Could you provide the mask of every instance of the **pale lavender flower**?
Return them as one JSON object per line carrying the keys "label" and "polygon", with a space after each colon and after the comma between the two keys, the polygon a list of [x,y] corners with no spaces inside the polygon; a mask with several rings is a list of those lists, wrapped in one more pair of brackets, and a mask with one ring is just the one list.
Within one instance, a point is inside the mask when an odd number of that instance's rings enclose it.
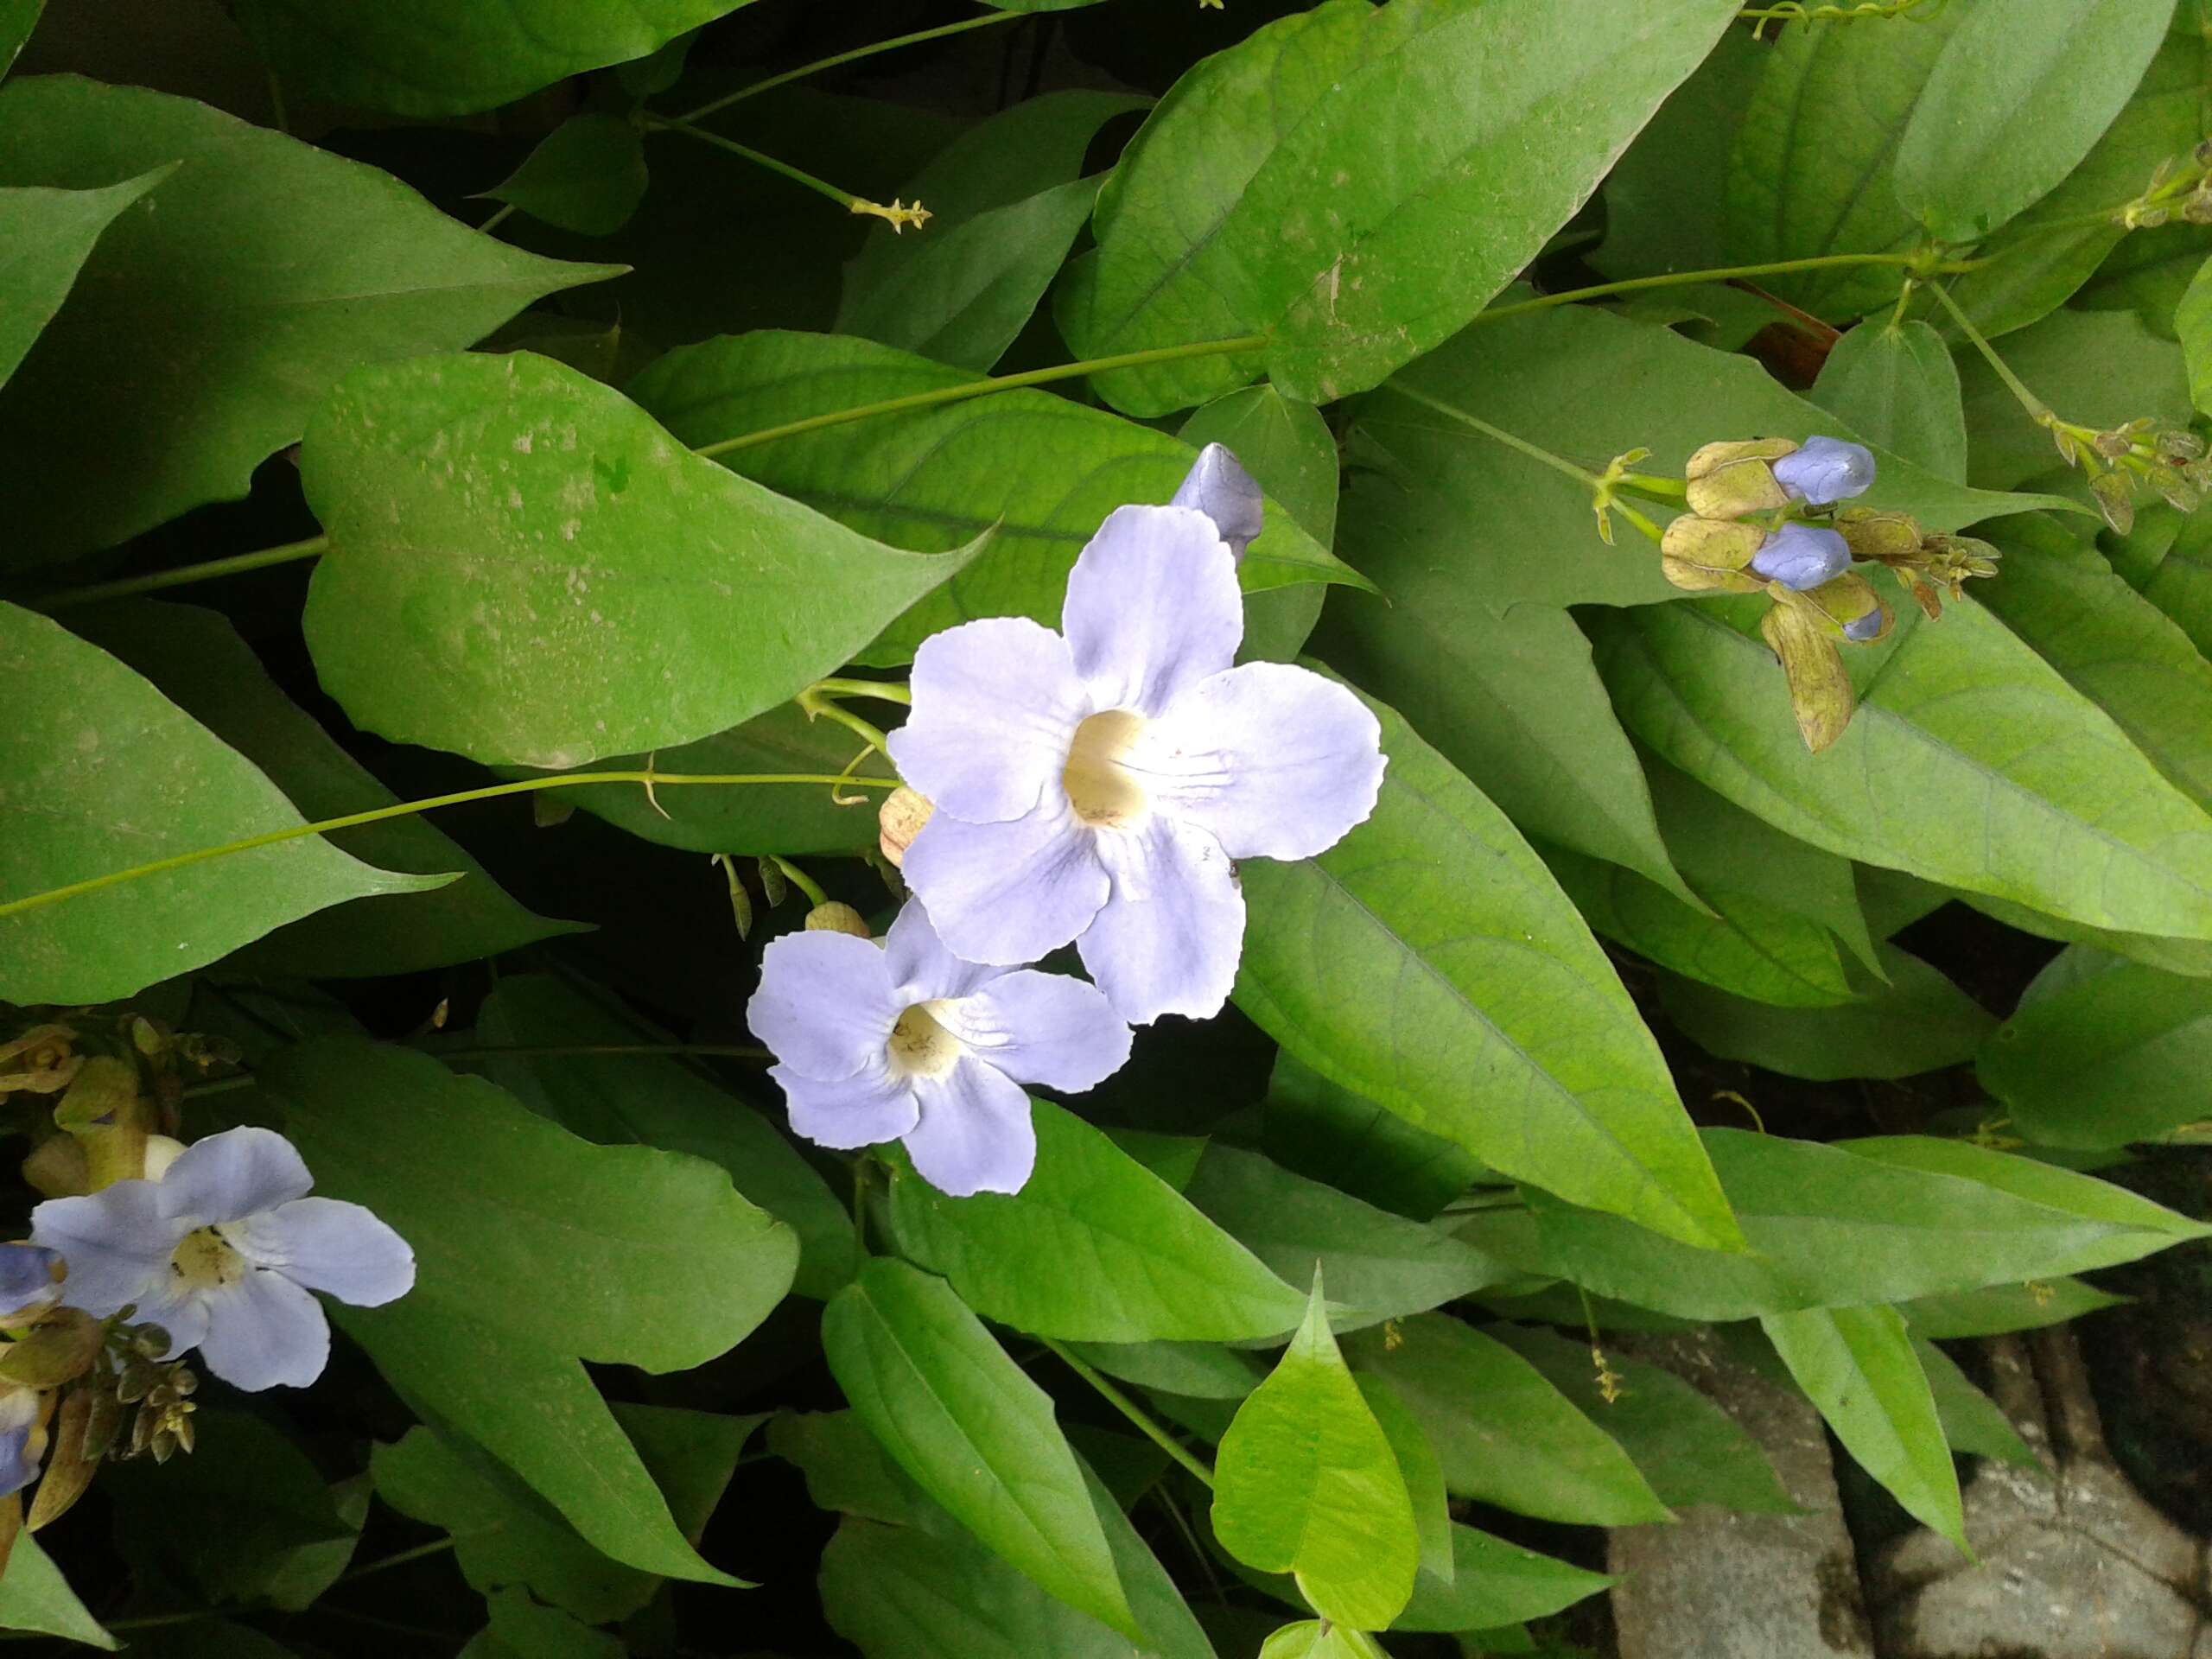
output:
{"label": "pale lavender flower", "polygon": [[158,1324],[172,1338],[167,1358],[197,1346],[210,1373],[246,1390],[308,1384],[321,1373],[330,1348],[327,1317],[311,1292],[322,1291],[353,1306],[378,1306],[408,1293],[416,1276],[412,1251],[391,1229],[360,1205],[307,1197],[313,1181],[296,1147],[275,1131],[246,1126],[206,1137],[178,1154],[157,1179],[121,1180],[90,1195],[47,1200],[32,1211],[34,1240],[60,1252],[68,1265],[62,1301],[100,1318],[135,1304],[134,1322]]}
{"label": "pale lavender flower", "polygon": [[1789,496],[1814,505],[1827,505],[1863,493],[1875,480],[1876,465],[1872,453],[1864,445],[1826,436],[1810,437],[1796,450],[1771,462],[1774,476]]}
{"label": "pale lavender flower", "polygon": [[1383,768],[1377,721],[1347,688],[1300,667],[1263,662],[1232,667],[1243,625],[1235,563],[1214,520],[1188,507],[1125,506],[1108,517],[1070,575],[1058,634],[1026,619],[990,619],[962,625],[925,640],[913,664],[912,715],[889,742],[904,779],[934,802],[934,814],[906,853],[903,870],[950,949],[972,962],[1027,963],[1074,940],[1087,969],[1122,1017],[1141,1025],[1167,1013],[1210,1017],[1226,1001],[1240,956],[1246,914],[1233,860],[1312,857],[1331,847],[1373,811]]}
{"label": "pale lavender flower", "polygon": [[1171,500],[1170,505],[1195,509],[1212,519],[1222,540],[1229,546],[1233,560],[1241,562],[1250,542],[1260,535],[1263,527],[1264,497],[1259,486],[1229,448],[1219,443],[1206,444]]}
{"label": "pale lavender flower", "polygon": [[1818,588],[1847,570],[1852,562],[1850,549],[1842,536],[1833,530],[1793,522],[1785,524],[1767,537],[1751,561],[1751,569],[1762,577],[1796,592]]}
{"label": "pale lavender flower", "polygon": [[820,1145],[848,1150],[898,1139],[925,1179],[953,1197],[1018,1192],[1033,1168],[1036,1142],[1026,1084],[1081,1092],[1110,1077],[1128,1058],[1131,1033],[1096,988],[1071,976],[974,964],[955,957],[940,940],[923,905],[910,900],[881,942],[825,930],[788,933],[768,945],[747,1020],[779,1061],[769,1073],[785,1092],[792,1131]]}

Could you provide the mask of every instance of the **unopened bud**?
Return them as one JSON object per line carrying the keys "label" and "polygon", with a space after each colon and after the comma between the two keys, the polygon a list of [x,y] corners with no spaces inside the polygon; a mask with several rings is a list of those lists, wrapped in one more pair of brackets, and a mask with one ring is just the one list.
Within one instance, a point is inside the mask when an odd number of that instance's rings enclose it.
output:
{"label": "unopened bud", "polygon": [[1803,598],[1847,638],[1855,643],[1872,643],[1885,636],[1892,623],[1891,613],[1871,583],[1859,575],[1847,573],[1804,593]]}
{"label": "unopened bud", "polygon": [[22,1162],[21,1172],[27,1184],[47,1198],[80,1196],[91,1191],[87,1159],[82,1144],[71,1135],[57,1133],[41,1141]]}
{"label": "unopened bud", "polygon": [[1817,754],[1837,741],[1847,728],[1855,709],[1854,692],[1827,620],[1801,596],[1787,595],[1762,618],[1761,632],[1783,669],[1793,713],[1808,750]]}
{"label": "unopened bud", "polygon": [[1661,541],[1662,574],[1670,583],[1688,591],[1757,592],[1764,584],[1758,579],[1744,573],[1767,538],[1760,526],[1738,521],[1700,518],[1694,514],[1681,514],[1670,523]]}
{"label": "unopened bud", "polygon": [[1793,452],[1798,447],[1793,440],[1781,438],[1740,441],[1726,441],[1707,443],[1691,455],[1685,466],[1685,479],[1694,481],[1706,477],[1721,467],[1745,460],[1775,461]]}
{"label": "unopened bud", "polygon": [[2115,472],[2103,474],[2090,481],[2090,490],[2097,505],[2108,524],[2116,534],[2125,537],[2132,531],[2135,516],[2131,487],[2126,474]]}
{"label": "unopened bud", "polygon": [[1211,518],[1235,560],[1241,561],[1250,542],[1262,533],[1264,513],[1263,493],[1229,448],[1217,442],[1205,445],[1170,502],[1171,505],[1198,510]]}
{"label": "unopened bud", "polygon": [[1767,538],[1750,567],[1756,574],[1796,592],[1815,588],[1843,574],[1852,563],[1852,553],[1843,537],[1833,530],[1794,522],[1784,524]]}
{"label": "unopened bud", "polygon": [[1776,475],[1772,461],[1794,451],[1797,446],[1787,439],[1707,444],[1694,454],[1686,467],[1687,502],[1692,512],[1704,518],[1727,519],[1785,507],[1791,499]]}
{"label": "unopened bud", "polygon": [[1827,505],[1864,493],[1874,481],[1877,467],[1871,450],[1862,444],[1826,436],[1814,436],[1794,452],[1772,463],[1775,477],[1791,498],[1815,506]]}
{"label": "unopened bud", "polygon": [[63,1307],[55,1309],[17,1341],[0,1348],[0,1382],[37,1389],[54,1389],[89,1370],[105,1340],[101,1323],[79,1309]]}
{"label": "unopened bud", "polygon": [[934,806],[926,798],[902,785],[884,799],[879,813],[880,844],[884,856],[894,867],[902,865],[905,853],[929,821]]}
{"label": "unopened bud", "polygon": [[1894,565],[1916,562],[1922,555],[1923,533],[1918,523],[1908,514],[1853,507],[1837,514],[1834,526],[1847,545],[1854,559]]}
{"label": "unopened bud", "polygon": [[838,901],[830,901],[813,907],[806,916],[804,925],[806,931],[837,931],[866,939],[873,937],[866,921],[854,907]]}

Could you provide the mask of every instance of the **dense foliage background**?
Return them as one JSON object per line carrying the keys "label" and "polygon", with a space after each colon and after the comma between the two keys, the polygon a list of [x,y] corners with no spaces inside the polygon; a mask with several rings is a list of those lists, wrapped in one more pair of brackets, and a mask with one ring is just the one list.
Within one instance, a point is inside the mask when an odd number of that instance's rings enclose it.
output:
{"label": "dense foliage background", "polygon": [[[2082,1276],[2203,1236],[2212,1200],[2188,1151],[2212,1060],[2212,514],[2196,511],[2212,381],[2212,15],[2203,0],[1931,0],[1740,9],[1734,0],[1120,0],[820,5],[790,0],[0,0],[0,1090],[29,1157],[11,1217],[160,1135],[280,1128],[330,1196],[370,1205],[415,1249],[411,1295],[332,1315],[340,1339],[310,1389],[199,1389],[188,1458],[126,1433],[94,1481],[97,1376],[0,1364],[53,1417],[48,1474],[0,1583],[0,1624],[151,1655],[864,1653],[873,1658],[1522,1652],[1606,1584],[1593,1529],[1789,1505],[1759,1447],[1693,1385],[1626,1353],[1621,1334],[1698,1326],[1813,1401],[1843,1448],[1917,1522],[1964,1542],[1955,1457],[2025,1453],[1944,1342],[2069,1319],[2114,1300]],[[797,1144],[743,1020],[763,941],[800,926],[816,886],[883,925],[900,884],[879,842],[881,721],[921,640],[969,617],[1057,617],[1070,564],[1110,509],[1166,500],[1210,442],[1229,445],[1268,493],[1267,528],[1243,562],[1247,656],[1318,665],[1369,699],[1389,764],[1374,815],[1319,859],[1243,866],[1249,924],[1231,1011],[1141,1028],[1129,1068],[1077,1101],[1036,1100],[1037,1171],[1019,1195],[947,1198],[889,1150],[855,1158]],[[1848,608],[1660,555],[1709,442],[1830,435],[1872,452]]]}

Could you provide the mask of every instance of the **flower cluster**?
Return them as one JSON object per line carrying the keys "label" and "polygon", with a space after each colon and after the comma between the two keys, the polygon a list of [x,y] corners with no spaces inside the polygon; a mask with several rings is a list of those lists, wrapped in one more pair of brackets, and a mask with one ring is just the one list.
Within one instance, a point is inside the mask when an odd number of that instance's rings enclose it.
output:
{"label": "flower cluster", "polygon": [[[1383,768],[1377,720],[1339,683],[1294,665],[1235,662],[1244,625],[1236,566],[1262,525],[1262,493],[1227,449],[1209,445],[1169,505],[1118,508],[1084,548],[1069,577],[1058,632],[1022,617],[975,620],[931,636],[915,655],[910,718],[888,741],[906,788],[886,806],[882,842],[914,895],[881,945],[813,928],[772,944],[749,1014],[753,1030],[775,1053],[796,1132],[833,1147],[901,1139],[923,1176],[953,1195],[1019,1190],[1035,1155],[1024,1084],[1081,1091],[1102,1081],[1127,1058],[1130,1025],[1220,1012],[1236,976],[1246,920],[1236,861],[1312,857],[1336,843],[1374,810]],[[1028,967],[1071,943],[1095,985]]]}

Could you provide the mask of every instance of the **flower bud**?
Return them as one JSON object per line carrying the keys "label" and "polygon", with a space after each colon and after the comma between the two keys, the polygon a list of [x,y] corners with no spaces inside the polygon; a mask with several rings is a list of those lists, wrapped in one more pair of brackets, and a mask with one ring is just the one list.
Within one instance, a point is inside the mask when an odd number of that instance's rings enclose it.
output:
{"label": "flower bud", "polygon": [[1788,594],[1762,618],[1761,632],[1783,669],[1792,709],[1802,739],[1810,753],[1819,753],[1839,739],[1847,727],[1856,706],[1849,677],[1826,620],[1802,598]]}
{"label": "flower bud", "polygon": [[1863,445],[1823,435],[1808,439],[1800,448],[1772,463],[1775,478],[1791,498],[1811,505],[1826,505],[1861,494],[1874,482],[1876,468],[1872,453]]}
{"label": "flower bud", "polygon": [[62,1278],[66,1269],[57,1251],[25,1243],[0,1244],[0,1324],[20,1325],[35,1318],[59,1300]]}
{"label": "flower bud", "polygon": [[21,1172],[26,1182],[46,1198],[79,1196],[91,1191],[88,1164],[83,1144],[73,1135],[58,1132],[41,1141],[22,1162]]}
{"label": "flower bud", "polygon": [[1804,599],[1847,638],[1855,643],[1872,643],[1885,636],[1892,623],[1891,613],[1872,585],[1864,578],[1848,572],[1804,593]]}
{"label": "flower bud", "polygon": [[1843,537],[1833,530],[1792,522],[1785,524],[1766,538],[1750,567],[1757,574],[1794,591],[1809,590],[1832,581],[1850,568],[1852,553]]}
{"label": "flower bud", "polygon": [[1837,514],[1834,528],[1842,537],[1854,559],[1894,565],[1917,563],[1922,556],[1923,534],[1917,522],[1908,514],[1852,507]]}
{"label": "flower bud", "polygon": [[60,1092],[68,1085],[83,1065],[84,1057],[71,1052],[74,1033],[68,1026],[44,1024],[34,1027],[0,1046],[0,1098],[15,1090],[48,1095]]}
{"label": "flower bud", "polygon": [[1758,525],[1732,520],[1704,518],[1693,514],[1681,514],[1669,525],[1661,543],[1662,573],[1671,584],[1688,591],[1758,592],[1764,583],[1745,572],[1767,537]]}
{"label": "flower bud", "polygon": [[803,924],[806,931],[836,931],[866,939],[873,937],[866,921],[854,907],[838,901],[830,901],[810,909]]}
{"label": "flower bud", "polygon": [[879,811],[880,846],[886,859],[895,867],[902,864],[905,852],[926,824],[933,811],[933,804],[919,793],[902,785],[886,798]]}
{"label": "flower bud", "polygon": [[1772,463],[1776,457],[1788,455],[1796,446],[1787,439],[1707,444],[1694,454],[1686,467],[1687,501],[1691,512],[1702,517],[1727,519],[1785,507],[1791,499],[1776,477]]}
{"label": "flower bud", "polygon": [[0,1382],[42,1390],[56,1387],[89,1370],[105,1340],[100,1322],[79,1309],[63,1307],[54,1310],[22,1338],[0,1348]]}
{"label": "flower bud", "polygon": [[1229,448],[1219,443],[1209,443],[1201,449],[1199,455],[1172,499],[1170,505],[1195,509],[1211,518],[1235,560],[1241,562],[1250,542],[1262,533],[1264,502],[1262,492]]}

